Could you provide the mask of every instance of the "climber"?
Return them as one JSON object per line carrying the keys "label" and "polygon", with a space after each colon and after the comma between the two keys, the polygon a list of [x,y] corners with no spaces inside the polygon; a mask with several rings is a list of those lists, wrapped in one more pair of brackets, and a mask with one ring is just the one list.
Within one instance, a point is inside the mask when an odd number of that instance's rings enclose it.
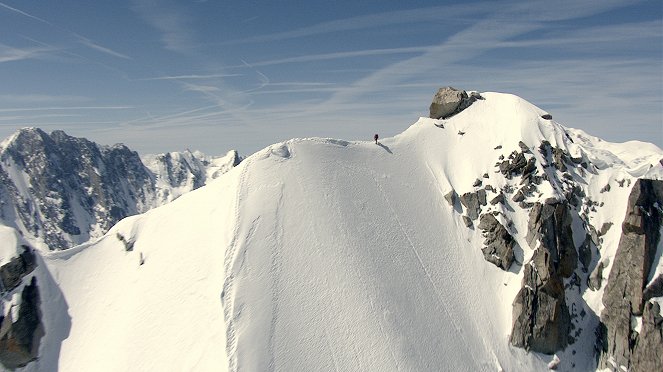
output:
{"label": "climber", "polygon": [[378,138],[379,138],[378,134],[375,134],[374,137],[375,143],[378,144]]}

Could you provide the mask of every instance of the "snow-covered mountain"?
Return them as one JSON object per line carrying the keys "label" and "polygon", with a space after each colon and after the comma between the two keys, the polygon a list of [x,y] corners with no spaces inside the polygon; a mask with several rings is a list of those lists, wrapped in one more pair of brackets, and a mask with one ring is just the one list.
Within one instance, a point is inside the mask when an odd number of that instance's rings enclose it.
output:
{"label": "snow-covered mountain", "polygon": [[[376,143],[315,138],[291,140],[264,148],[210,183],[161,207],[122,220],[97,241],[59,252],[25,254],[20,287],[5,292],[5,314],[17,313],[0,324],[0,361],[22,356],[25,371],[133,370],[152,371],[448,370],[453,371],[618,370],[661,371],[663,280],[662,244],[660,239],[663,198],[663,151],[652,144],[637,142],[613,144],[554,122],[548,113],[511,94],[483,93],[447,119],[422,118],[398,136]],[[16,331],[24,304],[39,304],[38,311],[24,311],[33,332]],[[13,256],[32,250],[16,248]],[[3,342],[22,348],[3,348]]]}
{"label": "snow-covered mountain", "polygon": [[239,163],[240,159],[234,150],[222,157],[214,158],[198,153],[170,153],[148,156],[145,166],[137,153],[122,145],[102,146],[82,138],[71,137],[61,131],[54,131],[50,135],[37,128],[23,128],[0,144],[0,223],[14,228],[35,245],[44,249],[65,249],[101,236],[118,221],[128,216],[138,214],[171,201],[183,194],[201,186]]}

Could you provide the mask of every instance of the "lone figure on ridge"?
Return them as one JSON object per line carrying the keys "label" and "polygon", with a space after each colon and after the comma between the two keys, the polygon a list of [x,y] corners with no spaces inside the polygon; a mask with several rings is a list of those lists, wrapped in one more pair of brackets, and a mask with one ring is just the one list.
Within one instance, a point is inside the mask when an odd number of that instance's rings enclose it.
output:
{"label": "lone figure on ridge", "polygon": [[375,143],[378,144],[378,138],[379,138],[378,134],[375,134],[374,137]]}

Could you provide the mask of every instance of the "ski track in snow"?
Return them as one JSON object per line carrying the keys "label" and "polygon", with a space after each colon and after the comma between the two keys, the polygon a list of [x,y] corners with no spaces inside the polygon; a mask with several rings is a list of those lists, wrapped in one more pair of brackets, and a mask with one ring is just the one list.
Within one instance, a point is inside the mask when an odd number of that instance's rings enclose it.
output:
{"label": "ski track in snow", "polygon": [[[470,345],[465,338],[463,330],[458,325],[455,318],[449,310],[446,304],[446,300],[437,286],[425,264],[406,230],[397,213],[386,194],[384,190],[378,181],[374,172],[370,170],[373,175],[376,187],[380,192],[385,204],[388,205],[392,215],[399,226],[400,230],[407,240],[409,247],[414,254],[421,268],[435,292],[437,296],[439,304],[441,304],[448,318],[453,320],[452,324],[465,345],[468,349]],[[476,366],[480,365],[472,353],[471,355]]]}

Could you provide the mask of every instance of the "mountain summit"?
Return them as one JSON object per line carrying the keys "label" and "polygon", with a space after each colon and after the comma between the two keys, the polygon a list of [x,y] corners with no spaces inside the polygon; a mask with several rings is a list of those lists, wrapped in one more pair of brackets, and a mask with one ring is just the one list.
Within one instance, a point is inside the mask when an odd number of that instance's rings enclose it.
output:
{"label": "mountain summit", "polygon": [[24,370],[249,370],[432,370],[503,371],[620,369],[660,370],[661,324],[663,268],[660,237],[663,191],[663,150],[642,142],[613,144],[554,122],[549,114],[517,96],[482,92],[470,106],[443,119],[422,118],[399,135],[378,142],[308,138],[274,144],[252,155],[214,181],[163,206],[123,220],[97,241],[60,252],[37,254],[33,276],[40,296],[40,325],[46,330],[39,344],[39,358],[27,365]]}

